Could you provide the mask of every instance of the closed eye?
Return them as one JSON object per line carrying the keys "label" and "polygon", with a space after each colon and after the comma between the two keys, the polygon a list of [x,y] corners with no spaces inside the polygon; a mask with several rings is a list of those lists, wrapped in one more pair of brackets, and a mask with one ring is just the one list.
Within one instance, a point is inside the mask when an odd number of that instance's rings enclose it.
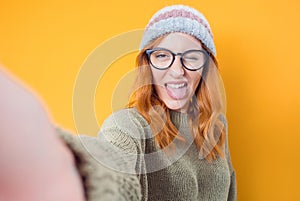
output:
{"label": "closed eye", "polygon": [[187,61],[194,62],[192,61],[197,61],[201,58],[197,57],[184,57],[184,60]]}

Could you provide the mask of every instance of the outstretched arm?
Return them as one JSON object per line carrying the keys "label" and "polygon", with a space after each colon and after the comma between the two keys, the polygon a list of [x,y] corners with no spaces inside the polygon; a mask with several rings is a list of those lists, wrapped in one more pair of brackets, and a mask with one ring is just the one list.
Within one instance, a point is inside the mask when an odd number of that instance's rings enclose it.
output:
{"label": "outstretched arm", "polygon": [[43,105],[34,94],[18,81],[14,78],[0,66],[0,165],[1,169],[0,174],[0,200],[13,201],[17,201],[21,200],[26,201],[46,201],[61,200],[84,201],[84,194],[80,178],[74,164],[74,160],[73,156],[56,134],[45,109]]}

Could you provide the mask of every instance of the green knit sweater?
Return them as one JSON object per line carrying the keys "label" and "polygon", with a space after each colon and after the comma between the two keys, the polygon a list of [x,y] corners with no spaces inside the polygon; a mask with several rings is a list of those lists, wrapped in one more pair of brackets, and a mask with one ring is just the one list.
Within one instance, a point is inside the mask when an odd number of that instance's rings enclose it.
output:
{"label": "green knit sweater", "polygon": [[185,139],[185,143],[179,140],[174,141],[175,150],[171,147],[167,148],[167,152],[162,150],[155,144],[152,131],[146,120],[134,109],[125,109],[114,113],[106,119],[99,133],[98,139],[86,136],[74,137],[59,131],[73,152],[77,160],[77,167],[82,177],[86,194],[89,201],[112,200],[125,200],[174,201],[192,201],[196,200],[207,201],[237,200],[236,183],[235,173],[231,163],[227,137],[224,149],[225,158],[218,157],[214,162],[210,163],[199,157],[199,152],[193,142],[190,131],[187,114],[175,112],[171,112],[171,117],[172,121]]}

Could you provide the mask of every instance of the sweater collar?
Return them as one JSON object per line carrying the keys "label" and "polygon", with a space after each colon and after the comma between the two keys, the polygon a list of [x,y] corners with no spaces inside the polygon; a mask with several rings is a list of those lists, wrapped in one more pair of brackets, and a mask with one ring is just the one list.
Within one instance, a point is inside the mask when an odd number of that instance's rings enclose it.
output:
{"label": "sweater collar", "polygon": [[173,123],[177,128],[182,127],[189,127],[189,123],[188,114],[186,113],[177,112],[177,111],[170,110],[170,117]]}

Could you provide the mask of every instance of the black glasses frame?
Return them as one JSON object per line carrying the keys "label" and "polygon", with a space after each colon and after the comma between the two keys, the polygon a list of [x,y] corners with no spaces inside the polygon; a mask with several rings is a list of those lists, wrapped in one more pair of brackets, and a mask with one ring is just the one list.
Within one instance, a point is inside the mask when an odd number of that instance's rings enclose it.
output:
{"label": "black glasses frame", "polygon": [[[165,70],[171,67],[173,64],[175,60],[175,56],[180,56],[180,61],[183,67],[188,70],[191,71],[195,71],[199,70],[207,64],[208,59],[210,55],[206,50],[198,50],[194,49],[188,50],[184,52],[180,53],[175,53],[168,49],[164,48],[155,48],[153,49],[147,49],[145,52],[147,56],[148,60],[153,67],[159,70]],[[191,69],[186,66],[185,65],[183,61],[183,56],[188,53],[190,53],[191,52],[200,52],[204,53],[205,57],[205,60],[203,65],[196,69]],[[161,50],[169,52],[172,56],[172,60],[169,66],[168,66],[164,68],[159,68],[155,66],[152,62],[150,58],[152,53],[160,50]]]}

